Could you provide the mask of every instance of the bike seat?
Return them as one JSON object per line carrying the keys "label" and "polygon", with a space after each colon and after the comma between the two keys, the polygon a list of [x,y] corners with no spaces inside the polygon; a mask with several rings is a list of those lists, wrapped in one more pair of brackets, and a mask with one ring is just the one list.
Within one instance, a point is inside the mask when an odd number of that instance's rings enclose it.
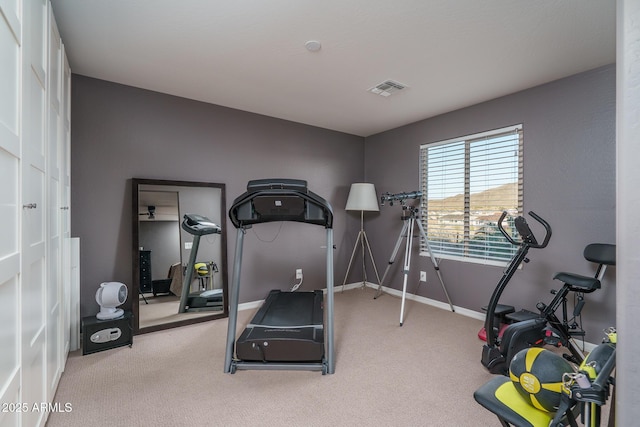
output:
{"label": "bike seat", "polygon": [[594,243],[586,246],[583,253],[585,259],[592,262],[599,264],[610,265],[616,265],[616,245],[610,244]]}
{"label": "bike seat", "polygon": [[587,293],[592,292],[597,289],[601,288],[601,283],[597,278],[580,275],[572,273],[560,272],[555,275],[552,279],[561,281],[567,285],[568,285],[571,291],[575,291]]}

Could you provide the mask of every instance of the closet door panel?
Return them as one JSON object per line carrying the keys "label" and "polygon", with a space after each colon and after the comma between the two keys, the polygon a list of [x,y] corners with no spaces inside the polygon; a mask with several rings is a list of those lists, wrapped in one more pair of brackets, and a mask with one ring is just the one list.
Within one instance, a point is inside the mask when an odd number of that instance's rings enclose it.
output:
{"label": "closet door panel", "polygon": [[17,15],[17,5],[10,2],[0,2],[0,56],[2,60],[0,67],[0,91],[3,95],[0,99],[0,146],[14,155],[19,156],[20,145],[19,124],[20,107],[19,102],[21,46],[21,25]]}
{"label": "closet door panel", "polygon": [[[46,194],[47,188],[46,163],[47,95],[47,48],[48,26],[47,1],[41,0],[29,0],[24,3],[24,48],[23,52],[22,147],[21,171],[22,177],[22,225],[21,306],[21,364],[22,370],[21,401],[29,404],[47,402],[46,359],[46,338],[47,222],[48,208]],[[45,414],[30,412],[23,414],[23,425],[37,426],[44,424]]]}
{"label": "closet door panel", "polygon": [[48,163],[47,174],[48,186],[47,201],[48,205],[47,220],[47,231],[48,251],[47,256],[48,272],[46,284],[47,288],[47,317],[46,321],[47,329],[47,371],[48,396],[49,400],[53,399],[62,370],[62,329],[63,325],[62,308],[61,276],[62,268],[62,241],[60,233],[60,225],[61,207],[60,202],[61,178],[61,155],[60,151],[61,139],[60,91],[62,70],[62,63],[61,59],[62,49],[60,37],[50,5],[49,6],[48,66],[47,70],[48,80],[48,116],[47,153]]}
{"label": "closet door panel", "polygon": [[[0,239],[0,326],[0,340],[2,347],[0,354],[0,402],[13,403],[20,403],[20,312],[19,308],[20,258],[20,196],[19,191],[20,169],[20,90],[22,54],[22,25],[19,13],[21,9],[17,1],[1,0],[0,5],[0,80],[0,166],[0,221],[4,230]],[[0,412],[0,425],[16,425],[19,421],[19,414]]]}
{"label": "closet door panel", "polygon": [[75,342],[77,337],[71,335],[72,325],[72,316],[75,322],[79,322],[79,309],[77,315],[71,315],[74,310],[72,297],[71,258],[70,207],[70,120],[71,70],[66,56],[64,44],[62,42],[61,51],[61,58],[63,69],[61,92],[61,121],[60,130],[61,138],[59,146],[61,166],[60,171],[61,186],[60,193],[60,234],[62,241],[62,273],[61,277],[63,294],[62,298],[64,306],[63,315],[63,365],[69,352],[75,350],[80,346]]}

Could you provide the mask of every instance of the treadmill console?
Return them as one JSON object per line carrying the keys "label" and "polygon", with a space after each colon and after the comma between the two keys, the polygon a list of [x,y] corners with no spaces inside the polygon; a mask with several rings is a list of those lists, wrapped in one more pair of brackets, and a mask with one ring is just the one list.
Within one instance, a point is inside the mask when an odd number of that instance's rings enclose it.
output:
{"label": "treadmill console", "polygon": [[265,179],[248,181],[247,191],[235,200],[229,212],[229,216],[236,228],[244,228],[253,224],[276,221],[293,221],[321,225],[327,228],[332,228],[333,215],[331,207],[328,202],[316,194],[308,190],[307,181],[295,179]]}
{"label": "treadmill console", "polygon": [[293,220],[304,221],[305,215],[305,200],[299,197],[287,195],[275,196],[267,195],[258,196],[253,199],[253,210],[259,217],[265,220],[271,218],[275,220]]}
{"label": "treadmill console", "polygon": [[200,215],[194,214],[185,214],[184,219],[182,223],[182,228],[190,234],[197,236],[207,235],[212,234],[221,234],[221,227],[210,220],[206,217]]}
{"label": "treadmill console", "polygon": [[306,180],[292,179],[261,179],[249,181],[247,185],[247,192],[251,192],[269,190],[293,190],[297,192],[307,193],[308,192]]}

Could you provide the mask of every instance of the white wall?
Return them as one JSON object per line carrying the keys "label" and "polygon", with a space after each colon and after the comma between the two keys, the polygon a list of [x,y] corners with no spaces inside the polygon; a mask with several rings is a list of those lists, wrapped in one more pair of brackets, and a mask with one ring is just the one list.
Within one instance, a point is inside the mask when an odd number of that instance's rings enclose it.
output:
{"label": "white wall", "polygon": [[640,415],[640,407],[637,402],[640,391],[640,329],[636,327],[640,310],[640,292],[638,292],[640,273],[640,223],[637,218],[640,207],[640,171],[637,166],[640,154],[640,4],[637,0],[618,0],[617,5],[617,216],[617,327],[618,331],[616,403],[617,425],[622,426],[637,425]]}

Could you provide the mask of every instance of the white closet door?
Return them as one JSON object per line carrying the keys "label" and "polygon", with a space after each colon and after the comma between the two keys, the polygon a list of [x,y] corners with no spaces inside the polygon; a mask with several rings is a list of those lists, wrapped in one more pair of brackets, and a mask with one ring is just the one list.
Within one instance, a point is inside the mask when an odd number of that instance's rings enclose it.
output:
{"label": "white closet door", "polygon": [[60,223],[60,232],[62,239],[62,281],[64,310],[63,311],[63,369],[69,352],[79,349],[79,326],[77,333],[72,333],[73,325],[79,325],[80,318],[79,302],[71,296],[77,291],[72,288],[71,263],[70,188],[70,159],[71,125],[70,121],[71,71],[65,52],[64,44],[62,44],[62,63],[63,69],[61,95],[61,139],[59,148],[61,164]]}
{"label": "white closet door", "polygon": [[[46,168],[47,72],[47,57],[48,17],[47,2],[43,0],[29,0],[24,3],[24,42],[23,61],[22,160],[21,164],[22,186],[22,221],[21,316],[22,325],[21,348],[22,383],[21,401],[29,404],[47,402],[46,361],[46,336],[47,306],[46,302],[47,250],[46,244],[47,232],[47,204],[46,195],[47,183]],[[37,426],[44,424],[44,412],[30,411],[22,414],[22,425]]]}
{"label": "white closet door", "polygon": [[[0,99],[0,183],[0,221],[3,231],[0,241],[0,324],[2,328],[2,351],[0,351],[0,402],[16,404],[20,402],[20,314],[19,295],[20,251],[19,236],[21,211],[19,190],[20,172],[20,101],[19,94],[22,57],[22,26],[21,7],[18,2],[0,1],[0,79],[0,91],[3,95]],[[0,425],[19,425],[19,413],[1,411],[0,416]]]}
{"label": "white closet door", "polygon": [[48,0],[0,0],[0,122],[0,270],[0,401],[5,405],[0,413],[0,426],[43,426],[48,412],[37,409],[52,401],[70,348],[69,324],[75,319],[69,314],[72,303],[69,220],[70,168],[70,70]]}
{"label": "white closet door", "polygon": [[47,255],[48,267],[46,306],[46,316],[47,368],[48,402],[53,399],[62,372],[63,362],[63,319],[62,315],[64,308],[62,296],[62,270],[63,254],[61,230],[61,166],[62,161],[61,144],[62,127],[61,108],[62,45],[58,29],[49,3],[48,72],[48,133],[47,137],[48,149],[47,157],[48,161],[47,177],[48,185],[48,213],[47,217],[48,225],[48,251]]}

